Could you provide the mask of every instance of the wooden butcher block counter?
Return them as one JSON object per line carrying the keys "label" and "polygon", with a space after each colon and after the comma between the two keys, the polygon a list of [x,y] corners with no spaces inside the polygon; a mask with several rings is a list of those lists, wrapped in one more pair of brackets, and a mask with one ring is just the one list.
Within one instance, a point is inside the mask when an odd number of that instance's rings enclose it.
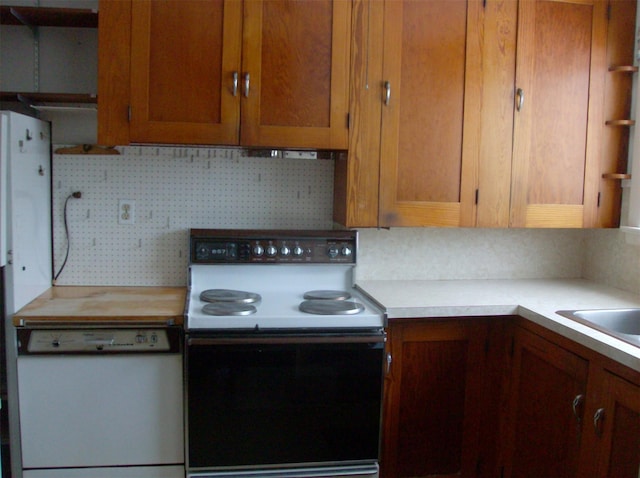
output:
{"label": "wooden butcher block counter", "polygon": [[15,326],[42,325],[46,324],[86,322],[131,323],[182,325],[184,320],[186,289],[181,287],[133,287],[93,286],[56,286],[51,288],[17,312],[12,319]]}

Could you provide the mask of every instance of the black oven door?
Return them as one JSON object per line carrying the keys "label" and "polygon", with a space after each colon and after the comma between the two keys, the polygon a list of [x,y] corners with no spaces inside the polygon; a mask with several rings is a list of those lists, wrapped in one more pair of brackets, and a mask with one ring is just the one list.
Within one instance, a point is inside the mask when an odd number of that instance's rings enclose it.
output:
{"label": "black oven door", "polygon": [[190,335],[187,340],[187,376],[188,470],[238,468],[270,468],[305,465],[377,462],[379,454],[380,428],[383,377],[384,333],[380,331],[374,334],[358,335],[339,334],[224,337]]}

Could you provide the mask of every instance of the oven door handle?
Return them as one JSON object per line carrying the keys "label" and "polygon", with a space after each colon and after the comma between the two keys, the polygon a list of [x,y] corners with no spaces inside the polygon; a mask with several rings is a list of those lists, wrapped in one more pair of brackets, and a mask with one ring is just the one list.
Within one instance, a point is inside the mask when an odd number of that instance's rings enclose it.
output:
{"label": "oven door handle", "polygon": [[318,344],[357,343],[384,343],[387,336],[383,333],[372,335],[340,335],[336,336],[326,335],[311,335],[307,336],[303,335],[289,336],[269,336],[257,337],[253,336],[231,337],[189,337],[186,343],[190,346],[207,345],[249,344]]}

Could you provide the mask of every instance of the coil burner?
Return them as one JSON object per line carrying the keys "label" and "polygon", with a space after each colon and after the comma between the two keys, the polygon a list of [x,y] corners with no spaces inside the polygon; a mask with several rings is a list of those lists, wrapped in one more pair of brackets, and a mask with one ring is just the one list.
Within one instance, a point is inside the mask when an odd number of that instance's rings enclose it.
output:
{"label": "coil burner", "polygon": [[351,294],[349,292],[340,290],[313,290],[305,293],[303,297],[307,300],[346,300],[351,298]]}
{"label": "coil burner", "polygon": [[222,289],[209,289],[204,291],[200,295],[200,300],[208,303],[202,307],[202,312],[207,315],[218,316],[244,316],[256,313],[257,309],[255,306],[261,302],[261,295],[254,293],[240,290]]}
{"label": "coil burner", "polygon": [[261,295],[254,293],[240,290],[222,289],[211,289],[203,291],[200,295],[200,300],[205,302],[216,303],[220,302],[225,303],[248,304],[258,304],[261,300]]}
{"label": "coil burner", "polygon": [[209,303],[203,306],[202,311],[205,315],[219,316],[244,316],[256,313],[257,309],[254,305],[250,304],[229,302],[216,302],[212,303]]}
{"label": "coil burner", "polygon": [[348,315],[357,314],[365,310],[364,306],[360,303],[349,300],[325,300],[318,299],[303,301],[299,306],[299,310],[308,314],[323,315]]}

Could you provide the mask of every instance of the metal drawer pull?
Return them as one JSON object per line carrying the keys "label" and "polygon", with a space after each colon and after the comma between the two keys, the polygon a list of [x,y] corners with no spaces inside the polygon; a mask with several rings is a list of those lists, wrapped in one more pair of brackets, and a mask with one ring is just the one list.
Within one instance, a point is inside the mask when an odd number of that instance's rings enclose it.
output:
{"label": "metal drawer pull", "polygon": [[245,73],[244,80],[244,96],[248,98],[249,97],[250,85],[250,75],[249,73]]}
{"label": "metal drawer pull", "polygon": [[236,95],[237,97],[239,76],[237,71],[234,71],[233,74],[233,94],[234,98]]}
{"label": "metal drawer pull", "polygon": [[522,109],[524,101],[524,92],[521,88],[517,88],[516,93],[516,108],[518,112]]}
{"label": "metal drawer pull", "polygon": [[384,86],[385,92],[384,103],[387,107],[390,103],[391,91],[391,86],[389,81],[385,81]]}
{"label": "metal drawer pull", "polygon": [[597,409],[594,415],[593,421],[594,427],[596,434],[598,437],[602,436],[603,432],[603,426],[602,424],[605,418],[605,410],[604,408],[601,408]]}
{"label": "metal drawer pull", "polygon": [[578,410],[582,405],[584,401],[584,396],[583,394],[579,394],[573,399],[572,406],[572,410],[578,424],[582,423],[582,413]]}

